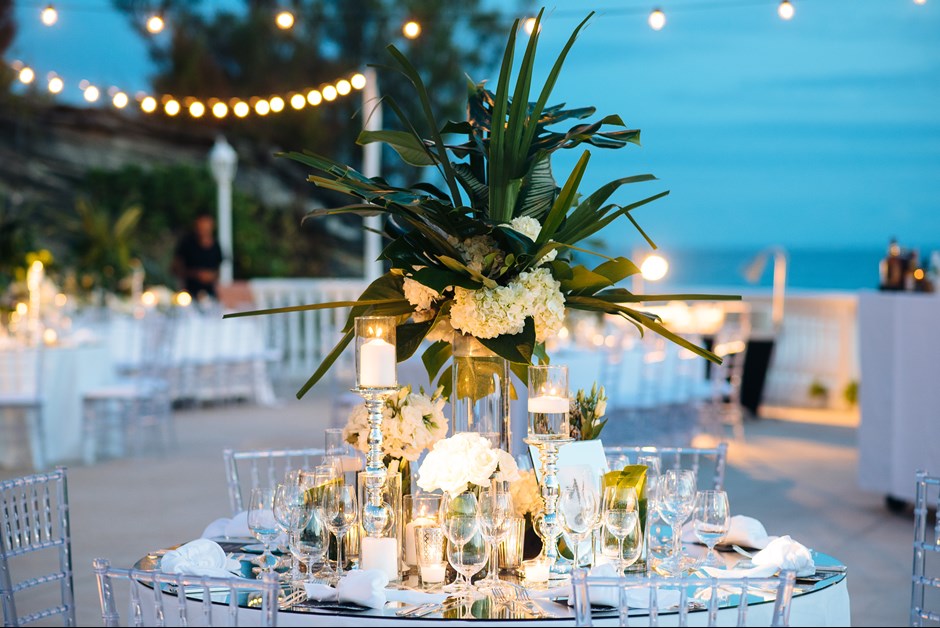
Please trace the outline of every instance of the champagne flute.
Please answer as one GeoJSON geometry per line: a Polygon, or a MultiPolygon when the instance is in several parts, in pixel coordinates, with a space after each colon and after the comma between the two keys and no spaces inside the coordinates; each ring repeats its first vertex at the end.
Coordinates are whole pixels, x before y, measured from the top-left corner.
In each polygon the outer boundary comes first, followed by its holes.
{"type": "Polygon", "coordinates": [[[600,506],[596,490],[587,482],[576,480],[562,488],[558,506],[564,528],[573,539],[574,568],[580,568],[581,564],[580,547],[595,528],[599,519],[600,511],[600,506]]]}
{"type": "MultiPolygon", "coordinates": [[[[603,522],[608,531],[618,542],[617,560],[618,564],[618,573],[622,573],[626,567],[634,563],[639,556],[639,552],[636,552],[636,557],[627,564],[624,559],[624,542],[627,536],[634,532],[638,525],[638,501],[636,491],[633,487],[613,485],[605,488],[604,492],[602,514],[603,522]]],[[[635,543],[641,551],[643,543],[635,543]]]]}
{"type": "Polygon", "coordinates": [[[270,572],[277,563],[277,559],[270,551],[271,544],[279,534],[278,525],[274,515],[274,504],[275,488],[253,488],[250,494],[249,508],[247,520],[248,526],[252,533],[264,546],[263,554],[256,560],[263,572],[270,572]]]}
{"type": "Polygon", "coordinates": [[[508,482],[502,481],[493,481],[490,486],[481,490],[477,508],[480,532],[490,548],[490,566],[489,573],[482,583],[489,588],[499,588],[498,561],[498,546],[509,534],[513,520],[513,504],[508,482]]]}
{"type": "Polygon", "coordinates": [[[708,547],[708,551],[700,566],[723,567],[723,562],[719,559],[714,547],[727,535],[730,528],[730,509],[727,492],[718,490],[704,490],[696,493],[692,516],[693,525],[696,535],[700,541],[708,547]]]}
{"type": "Polygon", "coordinates": [[[300,579],[297,557],[292,548],[300,531],[309,521],[311,510],[306,508],[304,494],[297,483],[291,484],[278,484],[275,490],[274,505],[274,516],[278,524],[288,535],[289,540],[288,547],[291,551],[292,563],[291,567],[290,578],[295,581],[300,579]]]}
{"type": "Polygon", "coordinates": [[[358,519],[357,491],[356,487],[334,483],[330,483],[324,488],[320,512],[326,526],[337,538],[337,577],[341,578],[343,574],[344,563],[343,552],[343,541],[346,534],[358,519]]]}
{"type": "Polygon", "coordinates": [[[681,553],[681,531],[683,523],[688,519],[692,512],[696,491],[696,480],[695,475],[691,470],[671,469],[663,473],[659,480],[657,492],[657,503],[660,516],[672,527],[672,554],[669,559],[660,565],[661,569],[673,575],[681,575],[683,568],[681,553]]]}

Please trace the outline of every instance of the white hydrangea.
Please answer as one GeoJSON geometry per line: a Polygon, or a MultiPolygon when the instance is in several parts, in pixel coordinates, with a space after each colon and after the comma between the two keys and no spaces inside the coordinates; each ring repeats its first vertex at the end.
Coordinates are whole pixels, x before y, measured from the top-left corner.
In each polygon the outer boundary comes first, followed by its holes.
{"type": "Polygon", "coordinates": [[[480,272],[483,270],[484,260],[488,255],[495,253],[495,264],[500,265],[504,261],[505,255],[499,248],[495,239],[488,235],[469,237],[461,241],[452,236],[448,236],[448,240],[460,253],[464,263],[468,268],[475,272],[480,272]]]}
{"type": "Polygon", "coordinates": [[[528,306],[527,315],[532,316],[535,323],[536,341],[543,342],[562,328],[564,324],[565,308],[565,301],[560,282],[555,279],[548,268],[538,268],[531,271],[521,273],[515,281],[521,284],[525,300],[528,306]]]}
{"type": "Polygon", "coordinates": [[[417,281],[408,277],[404,277],[403,288],[404,296],[417,312],[427,311],[431,310],[435,301],[442,297],[436,290],[432,289],[417,281]]]}
{"type": "MultiPolygon", "coordinates": [[[[398,395],[387,400],[383,410],[382,432],[383,436],[383,453],[391,458],[406,459],[413,462],[417,460],[423,452],[444,437],[448,429],[448,422],[444,412],[445,399],[440,388],[430,397],[422,392],[413,392],[409,385],[400,390],[398,395]]],[[[343,431],[344,439],[361,451],[368,452],[368,435],[370,430],[367,412],[364,405],[354,408],[343,431]]]]}
{"type": "Polygon", "coordinates": [[[480,434],[464,431],[444,440],[439,440],[425,458],[418,471],[417,485],[424,490],[429,491],[440,489],[451,494],[457,494],[467,489],[469,485],[489,486],[491,477],[496,473],[496,479],[510,482],[517,481],[520,476],[514,459],[505,451],[493,448],[491,442],[480,434]]]}
{"type": "MultiPolygon", "coordinates": [[[[534,242],[538,237],[542,228],[542,224],[534,218],[526,216],[520,216],[513,219],[507,226],[530,239],[534,242]]],[[[541,259],[538,263],[540,265],[553,261],[557,256],[557,250],[552,250],[541,259]]]]}

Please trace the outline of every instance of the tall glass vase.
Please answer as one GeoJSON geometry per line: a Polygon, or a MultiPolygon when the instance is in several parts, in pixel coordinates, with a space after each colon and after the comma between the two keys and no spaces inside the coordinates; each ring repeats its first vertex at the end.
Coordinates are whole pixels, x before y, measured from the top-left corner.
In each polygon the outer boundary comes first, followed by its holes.
{"type": "Polygon", "coordinates": [[[510,371],[508,361],[489,350],[474,337],[455,333],[453,343],[453,354],[454,358],[452,403],[453,417],[453,433],[466,432],[476,432],[488,438],[493,446],[511,452],[512,439],[510,417],[510,371]]]}

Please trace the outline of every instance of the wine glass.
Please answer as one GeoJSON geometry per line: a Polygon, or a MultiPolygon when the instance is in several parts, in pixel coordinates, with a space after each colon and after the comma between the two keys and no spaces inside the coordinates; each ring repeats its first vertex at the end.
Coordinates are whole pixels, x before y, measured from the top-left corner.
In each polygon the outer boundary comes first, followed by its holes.
{"type": "Polygon", "coordinates": [[[469,535],[466,541],[462,543],[448,543],[447,554],[448,561],[453,567],[464,578],[465,584],[457,590],[468,594],[472,589],[470,582],[472,576],[480,571],[489,559],[486,542],[477,525],[475,532],[469,535]]]}
{"type": "Polygon", "coordinates": [[[606,487],[604,491],[602,513],[603,524],[609,532],[618,542],[617,560],[618,564],[618,573],[622,573],[626,568],[637,560],[642,550],[642,543],[639,538],[639,528],[638,501],[635,487],[614,485],[606,487]],[[632,543],[629,549],[629,563],[624,558],[624,544],[627,536],[631,536],[632,543]]]}
{"type": "Polygon", "coordinates": [[[277,563],[277,559],[270,551],[271,544],[276,538],[279,532],[278,525],[274,515],[274,504],[275,488],[253,488],[250,493],[249,508],[247,519],[248,526],[254,536],[263,543],[264,549],[262,555],[258,557],[257,562],[261,568],[262,572],[270,572],[277,563]]]}
{"type": "Polygon", "coordinates": [[[558,506],[561,517],[563,527],[573,539],[574,568],[579,568],[581,564],[580,548],[582,544],[593,531],[598,523],[600,512],[600,506],[597,492],[592,484],[577,479],[561,489],[558,506]]]}
{"type": "Polygon", "coordinates": [[[320,507],[320,513],[326,526],[337,538],[337,577],[341,578],[343,574],[344,561],[343,554],[343,541],[346,534],[358,519],[357,491],[356,487],[332,482],[325,486],[320,507]]]}
{"type": "Polygon", "coordinates": [[[727,492],[719,490],[704,490],[696,493],[692,516],[695,533],[699,540],[708,547],[708,551],[700,566],[719,567],[723,566],[723,562],[719,558],[713,547],[727,536],[730,526],[730,510],[727,492]]]}
{"type": "MultiPolygon", "coordinates": [[[[342,483],[338,470],[331,464],[316,465],[312,470],[302,470],[299,474],[298,483],[304,493],[309,504],[314,510],[315,514],[321,517],[321,525],[325,526],[320,509],[325,487],[332,484],[342,483]]],[[[327,574],[331,571],[327,560],[323,567],[323,571],[327,574]]],[[[325,532],[327,549],[329,549],[330,531],[325,532]]]]}
{"type": "Polygon", "coordinates": [[[481,584],[489,588],[499,588],[498,563],[498,546],[509,534],[513,521],[514,512],[509,482],[501,481],[493,481],[490,486],[481,490],[477,508],[480,531],[490,549],[490,566],[489,573],[481,584]]]}
{"type": "Polygon", "coordinates": [[[660,565],[661,570],[674,575],[681,575],[683,568],[681,553],[681,531],[683,523],[688,519],[692,512],[696,491],[696,480],[695,475],[691,470],[670,469],[663,473],[659,480],[657,490],[657,505],[660,516],[672,527],[672,554],[669,559],[660,565]]]}
{"type": "MultiPolygon", "coordinates": [[[[443,525],[444,533],[450,544],[456,547],[456,552],[460,554],[461,548],[479,531],[479,519],[477,515],[477,499],[473,493],[465,491],[455,495],[445,493],[441,501],[440,512],[440,519],[443,525]]],[[[459,578],[451,586],[452,590],[461,591],[469,588],[469,580],[461,583],[459,578]]]]}
{"type": "MultiPolygon", "coordinates": [[[[289,540],[288,548],[295,544],[297,535],[303,527],[307,525],[312,511],[305,507],[305,496],[297,483],[291,484],[278,484],[275,490],[274,505],[274,516],[278,524],[288,535],[289,540]]],[[[291,550],[292,562],[290,577],[293,581],[300,580],[297,555],[291,550]]]]}

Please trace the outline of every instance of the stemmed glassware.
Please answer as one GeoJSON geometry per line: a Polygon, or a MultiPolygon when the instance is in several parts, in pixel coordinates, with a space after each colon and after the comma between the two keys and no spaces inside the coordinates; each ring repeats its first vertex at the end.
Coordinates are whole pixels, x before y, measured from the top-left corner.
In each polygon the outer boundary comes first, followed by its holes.
{"type": "Polygon", "coordinates": [[[251,490],[247,520],[248,526],[252,533],[264,545],[264,551],[257,561],[263,573],[270,572],[277,563],[277,559],[271,552],[271,544],[276,538],[279,532],[278,524],[274,514],[274,504],[275,488],[255,488],[251,490]]]}
{"type": "Polygon", "coordinates": [[[298,543],[300,533],[307,525],[313,513],[313,509],[307,507],[304,493],[296,482],[290,483],[278,484],[275,490],[274,505],[274,516],[277,522],[288,535],[289,539],[288,546],[291,550],[292,564],[290,578],[295,581],[300,579],[297,556],[292,548],[298,543]]]}
{"type": "Polygon", "coordinates": [[[343,548],[345,535],[357,521],[359,516],[357,494],[357,487],[330,482],[324,488],[319,511],[328,530],[337,536],[337,578],[342,578],[344,566],[343,548]]]}
{"type": "Polygon", "coordinates": [[[564,529],[569,534],[573,541],[574,569],[581,568],[581,560],[580,549],[582,544],[592,533],[598,523],[600,515],[600,499],[592,483],[579,479],[575,479],[569,484],[563,485],[559,500],[559,511],[564,529]]]}
{"type": "MultiPolygon", "coordinates": [[[[469,580],[483,568],[489,558],[487,550],[487,545],[477,525],[475,531],[469,535],[464,543],[449,543],[447,550],[447,559],[453,567],[464,579],[464,583],[457,590],[469,596],[473,588],[469,580]]],[[[458,516],[450,519],[464,519],[465,517],[458,516]]]]}
{"type": "Polygon", "coordinates": [[[730,509],[727,492],[718,490],[704,490],[696,493],[692,516],[694,531],[699,540],[708,547],[708,551],[700,566],[722,567],[723,563],[719,558],[714,548],[728,533],[730,526],[730,509]]]}
{"type": "Polygon", "coordinates": [[[637,561],[642,551],[643,544],[640,531],[638,500],[636,491],[634,487],[613,485],[605,488],[603,498],[602,519],[604,525],[609,532],[618,542],[617,556],[618,572],[622,574],[625,569],[637,561]],[[627,548],[627,557],[624,556],[626,538],[631,540],[627,548]]]}
{"type": "MultiPolygon", "coordinates": [[[[460,576],[464,574],[456,567],[462,560],[462,554],[464,547],[479,531],[479,519],[477,515],[477,498],[472,492],[463,492],[455,495],[445,493],[441,503],[440,519],[442,523],[445,536],[449,542],[447,557],[460,576]]],[[[462,581],[458,578],[448,589],[456,591],[465,591],[471,589],[469,577],[462,581]]]]}
{"type": "Polygon", "coordinates": [[[488,588],[496,588],[500,586],[499,582],[498,545],[508,536],[514,521],[513,517],[514,513],[512,499],[508,482],[500,481],[492,481],[490,486],[481,490],[477,505],[480,531],[489,548],[489,556],[490,566],[488,575],[480,584],[488,588]]]}
{"type": "Polygon", "coordinates": [[[684,569],[681,553],[681,531],[683,523],[688,519],[692,512],[696,491],[696,476],[691,470],[671,469],[664,472],[660,478],[657,489],[657,505],[660,515],[670,526],[672,530],[672,555],[660,565],[660,569],[672,575],[681,575],[684,569]]]}

